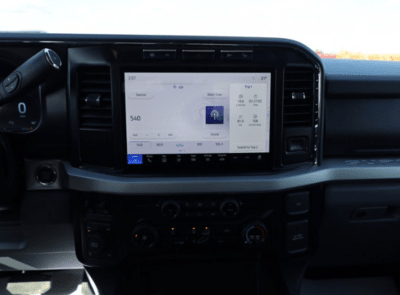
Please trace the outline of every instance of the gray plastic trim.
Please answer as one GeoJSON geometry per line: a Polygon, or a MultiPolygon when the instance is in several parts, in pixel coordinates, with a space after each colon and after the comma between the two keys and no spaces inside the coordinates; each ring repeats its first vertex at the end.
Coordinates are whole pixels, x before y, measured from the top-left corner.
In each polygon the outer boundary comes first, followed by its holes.
{"type": "MultiPolygon", "coordinates": [[[[194,177],[167,177],[119,176],[99,173],[72,167],[70,163],[65,161],[58,161],[57,168],[63,170],[58,174],[63,175],[63,181],[54,186],[53,189],[69,189],[77,191],[107,193],[121,195],[177,194],[190,193],[242,193],[273,192],[301,187],[309,185],[338,181],[387,180],[400,179],[400,159],[389,159],[361,160],[353,159],[324,159],[322,166],[315,166],[301,167],[295,170],[268,175],[224,176],[194,177]]],[[[30,186],[32,182],[28,179],[35,175],[28,175],[27,185],[29,190],[39,190],[44,188],[36,185],[30,186]]],[[[35,166],[41,164],[37,162],[29,164],[35,166]]],[[[50,190],[52,185],[45,187],[50,190]]]]}

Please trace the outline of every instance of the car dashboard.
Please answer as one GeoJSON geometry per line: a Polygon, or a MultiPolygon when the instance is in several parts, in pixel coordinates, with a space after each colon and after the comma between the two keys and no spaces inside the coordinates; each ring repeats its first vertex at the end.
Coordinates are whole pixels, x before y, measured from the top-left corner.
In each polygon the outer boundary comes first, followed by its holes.
{"type": "Polygon", "coordinates": [[[400,162],[399,124],[397,107],[400,81],[399,64],[394,62],[339,60],[321,60],[316,53],[297,41],[275,38],[24,34],[2,33],[0,37],[0,93],[1,193],[0,230],[1,250],[0,263],[6,271],[85,269],[98,294],[201,294],[208,291],[255,294],[299,294],[302,281],[317,277],[318,270],[342,271],[347,266],[393,265],[399,262],[400,239],[392,235],[399,227],[400,201],[397,197],[400,162]],[[48,61],[54,68],[43,70],[48,61]]]}

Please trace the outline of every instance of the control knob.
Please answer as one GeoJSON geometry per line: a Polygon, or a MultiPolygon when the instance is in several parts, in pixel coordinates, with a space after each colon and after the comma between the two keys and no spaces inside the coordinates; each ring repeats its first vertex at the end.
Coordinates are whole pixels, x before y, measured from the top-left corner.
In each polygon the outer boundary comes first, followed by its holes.
{"type": "Polygon", "coordinates": [[[154,248],[157,242],[158,238],[158,229],[151,225],[146,223],[141,223],[143,224],[138,224],[133,230],[131,239],[133,244],[136,249],[145,250],[149,250],[154,248]]]}
{"type": "Polygon", "coordinates": [[[259,221],[254,221],[256,222],[250,222],[244,225],[242,229],[241,236],[245,246],[248,247],[254,248],[262,246],[266,241],[268,237],[268,232],[263,222],[259,221]]]}
{"type": "Polygon", "coordinates": [[[181,209],[180,205],[177,201],[173,200],[166,200],[168,201],[164,201],[161,206],[161,215],[165,218],[169,219],[173,219],[177,218],[180,213],[181,209]]]}
{"type": "Polygon", "coordinates": [[[220,211],[223,217],[224,216],[226,218],[233,218],[237,216],[240,210],[240,206],[238,202],[236,200],[232,199],[227,199],[223,201],[222,201],[220,205],[220,211]]]}

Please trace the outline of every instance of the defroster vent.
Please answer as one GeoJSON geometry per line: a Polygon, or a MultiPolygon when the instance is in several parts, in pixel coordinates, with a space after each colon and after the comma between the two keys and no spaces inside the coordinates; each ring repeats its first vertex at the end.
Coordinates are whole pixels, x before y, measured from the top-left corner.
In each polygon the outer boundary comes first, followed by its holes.
{"type": "Polygon", "coordinates": [[[312,68],[289,67],[285,69],[284,80],[284,116],[283,121],[284,127],[311,127],[313,124],[313,119],[314,101],[316,94],[314,79],[314,72],[312,68]]]}
{"type": "Polygon", "coordinates": [[[79,124],[80,128],[99,129],[111,129],[112,125],[111,82],[110,67],[89,67],[79,69],[78,74],[78,85],[79,107],[79,124]]]}

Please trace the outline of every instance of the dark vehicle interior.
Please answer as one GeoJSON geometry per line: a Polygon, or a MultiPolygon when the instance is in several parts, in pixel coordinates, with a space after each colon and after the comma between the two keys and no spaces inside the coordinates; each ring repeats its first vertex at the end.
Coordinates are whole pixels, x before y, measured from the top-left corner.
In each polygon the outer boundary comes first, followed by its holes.
{"type": "Polygon", "coordinates": [[[108,295],[221,294],[288,295],[335,294],[341,295],[400,294],[399,264],[400,260],[400,130],[400,64],[396,62],[348,60],[323,60],[307,46],[289,39],[267,38],[102,35],[83,35],[0,33],[0,294],[93,294],[108,295]]]}

